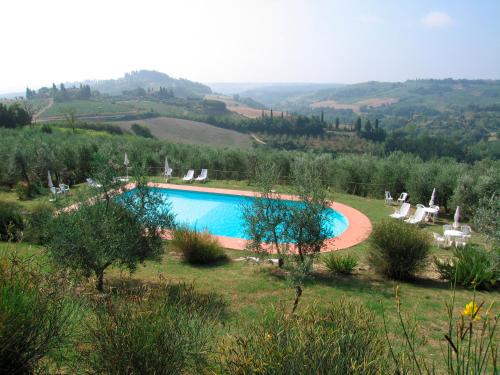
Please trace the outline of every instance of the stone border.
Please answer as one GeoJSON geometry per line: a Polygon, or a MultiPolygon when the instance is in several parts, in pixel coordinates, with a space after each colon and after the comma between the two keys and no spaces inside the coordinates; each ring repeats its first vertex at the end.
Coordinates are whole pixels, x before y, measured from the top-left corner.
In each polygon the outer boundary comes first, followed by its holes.
{"type": "MultiPolygon", "coordinates": [[[[349,206],[335,202],[331,202],[330,207],[344,215],[347,219],[349,224],[345,231],[338,236],[326,241],[326,245],[322,252],[346,249],[363,242],[368,238],[372,230],[372,225],[368,217],[359,211],[349,206]]],[[[148,183],[148,186],[158,188],[180,190],[212,193],[217,194],[234,195],[250,197],[258,196],[258,193],[251,191],[215,188],[211,188],[200,186],[170,184],[168,183],[148,183]]],[[[220,236],[215,236],[223,247],[240,250],[244,250],[249,240],[220,236]]],[[[280,196],[287,200],[298,200],[297,196],[284,194],[280,196]]],[[[136,184],[129,184],[125,186],[125,190],[133,189],[136,184]]]]}

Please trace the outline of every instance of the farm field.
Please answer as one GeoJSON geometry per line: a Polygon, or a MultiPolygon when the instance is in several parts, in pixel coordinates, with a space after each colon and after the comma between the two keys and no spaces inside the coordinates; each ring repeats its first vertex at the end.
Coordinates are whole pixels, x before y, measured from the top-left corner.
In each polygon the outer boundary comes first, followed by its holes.
{"type": "MultiPolygon", "coordinates": [[[[270,116],[271,110],[263,110],[255,108],[252,108],[236,101],[229,96],[219,95],[206,95],[204,99],[212,100],[216,100],[221,101],[225,103],[228,110],[248,118],[257,118],[261,117],[263,112],[266,116],[270,116]]],[[[278,113],[275,113],[276,116],[278,113]]]]}
{"type": "Polygon", "coordinates": [[[41,119],[48,120],[55,119],[63,116],[69,110],[74,110],[76,115],[79,116],[115,114],[120,114],[131,113],[135,114],[140,111],[129,103],[118,102],[105,100],[73,100],[66,102],[56,102],[42,114],[41,119]]]}
{"type": "Polygon", "coordinates": [[[396,98],[373,98],[350,103],[340,103],[334,100],[328,100],[318,101],[311,104],[311,108],[328,108],[345,109],[349,109],[354,112],[359,113],[361,107],[367,107],[376,108],[385,105],[389,105],[397,103],[400,100],[396,98]]]}
{"type": "Polygon", "coordinates": [[[149,119],[119,122],[113,122],[112,125],[118,125],[124,129],[129,130],[132,124],[136,123],[149,128],[154,136],[160,139],[185,143],[202,144],[207,144],[220,147],[248,148],[252,146],[252,141],[249,135],[240,133],[232,130],[219,128],[209,124],[201,122],[167,117],[158,117],[149,119]]]}

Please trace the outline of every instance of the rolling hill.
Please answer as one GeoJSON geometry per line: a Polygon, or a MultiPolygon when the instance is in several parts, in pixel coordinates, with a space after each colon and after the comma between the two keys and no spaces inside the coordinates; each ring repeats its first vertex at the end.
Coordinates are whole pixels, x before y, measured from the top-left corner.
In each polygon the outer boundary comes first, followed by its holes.
{"type": "Polygon", "coordinates": [[[92,80],[81,82],[68,83],[67,86],[90,85],[92,90],[96,90],[103,94],[116,95],[120,95],[125,91],[132,91],[137,89],[152,90],[157,90],[161,87],[172,89],[175,96],[183,98],[196,97],[202,97],[207,94],[211,94],[211,88],[200,83],[191,81],[186,79],[175,79],[164,73],[147,70],[140,70],[127,73],[122,77],[118,79],[113,79],[96,81],[92,80]]]}

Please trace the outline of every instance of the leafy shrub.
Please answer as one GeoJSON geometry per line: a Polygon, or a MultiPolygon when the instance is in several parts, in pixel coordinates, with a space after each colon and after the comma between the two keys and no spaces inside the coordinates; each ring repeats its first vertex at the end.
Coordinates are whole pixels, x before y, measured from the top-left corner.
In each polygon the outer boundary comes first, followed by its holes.
{"type": "Polygon", "coordinates": [[[498,248],[489,251],[478,245],[467,244],[467,246],[453,250],[453,258],[449,259],[444,259],[435,258],[434,262],[442,278],[447,280],[454,281],[467,288],[488,289],[494,288],[500,280],[500,249],[498,248]]]}
{"type": "Polygon", "coordinates": [[[38,194],[40,193],[40,191],[39,187],[32,184],[28,184],[24,182],[20,181],[15,185],[14,189],[19,199],[23,200],[27,200],[33,198],[38,194]]]}
{"type": "Polygon", "coordinates": [[[52,134],[52,127],[50,125],[44,124],[41,127],[41,131],[48,134],[52,134]]]}
{"type": "Polygon", "coordinates": [[[54,212],[54,208],[51,204],[45,203],[39,203],[30,210],[30,214],[27,220],[27,226],[24,238],[29,242],[39,244],[46,244],[49,239],[49,224],[53,217],[54,212]]]}
{"type": "Polygon", "coordinates": [[[355,268],[358,264],[358,259],[350,254],[342,255],[338,255],[332,252],[324,256],[323,261],[324,265],[328,268],[329,271],[336,273],[343,274],[347,275],[352,273],[355,268]]]}
{"type": "Polygon", "coordinates": [[[23,234],[24,224],[23,217],[21,213],[21,207],[17,204],[9,202],[0,202],[0,240],[5,241],[18,241],[22,239],[23,234]]]}
{"type": "Polygon", "coordinates": [[[371,265],[379,272],[391,278],[399,280],[406,280],[412,278],[416,272],[420,270],[426,263],[430,248],[431,241],[427,233],[419,229],[418,227],[394,220],[383,220],[375,225],[372,234],[370,242],[371,246],[368,259],[371,265]]]}
{"type": "Polygon", "coordinates": [[[102,303],[98,303],[95,322],[90,325],[90,345],[82,354],[82,360],[93,373],[118,374],[168,374],[201,373],[208,367],[212,333],[226,306],[225,302],[215,293],[198,293],[193,286],[179,285],[162,285],[157,287],[141,288],[136,291],[120,294],[109,300],[106,307],[102,308],[102,303]]]}
{"type": "Polygon", "coordinates": [[[207,232],[199,232],[186,227],[182,227],[175,230],[173,234],[172,245],[175,249],[181,252],[185,261],[191,264],[196,264],[205,265],[228,261],[228,258],[223,249],[215,238],[207,232]]]}
{"type": "Polygon", "coordinates": [[[221,348],[223,373],[232,374],[373,374],[384,373],[385,349],[380,331],[373,314],[354,301],[342,299],[323,312],[313,308],[293,316],[281,310],[275,310],[262,322],[249,325],[240,336],[223,343],[221,348]]]}
{"type": "Polygon", "coordinates": [[[8,257],[0,255],[0,374],[21,374],[34,373],[40,366],[42,360],[46,363],[47,356],[54,354],[64,346],[70,331],[74,307],[65,300],[61,291],[60,283],[45,279],[26,261],[14,256],[8,257]]]}

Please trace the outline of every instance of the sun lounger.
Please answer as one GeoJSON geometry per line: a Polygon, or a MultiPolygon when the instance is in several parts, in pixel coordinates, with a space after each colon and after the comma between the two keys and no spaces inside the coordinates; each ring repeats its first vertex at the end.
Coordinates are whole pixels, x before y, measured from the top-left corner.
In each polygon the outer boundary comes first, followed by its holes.
{"type": "Polygon", "coordinates": [[[399,209],[389,216],[396,219],[404,219],[407,217],[410,210],[411,205],[408,203],[403,203],[399,208],[399,209]]]}
{"type": "Polygon", "coordinates": [[[194,180],[201,182],[206,181],[208,178],[208,170],[206,169],[202,169],[200,175],[194,180]]]}
{"type": "Polygon", "coordinates": [[[182,180],[188,182],[192,181],[194,176],[194,170],[190,169],[191,170],[188,170],[187,174],[184,176],[182,180]]]}
{"type": "Polygon", "coordinates": [[[413,224],[419,224],[423,222],[425,218],[426,213],[424,207],[418,207],[414,214],[408,219],[405,220],[406,223],[413,224]]]}

